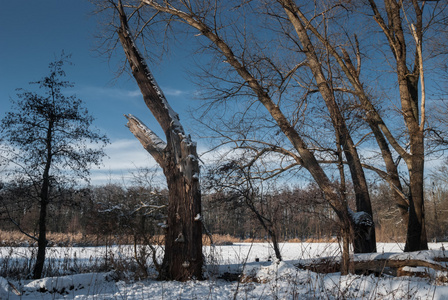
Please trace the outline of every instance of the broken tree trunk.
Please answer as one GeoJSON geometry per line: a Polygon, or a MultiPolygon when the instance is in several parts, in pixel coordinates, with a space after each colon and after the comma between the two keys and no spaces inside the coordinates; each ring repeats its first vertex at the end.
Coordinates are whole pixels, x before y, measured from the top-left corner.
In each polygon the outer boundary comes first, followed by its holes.
{"type": "Polygon", "coordinates": [[[127,115],[129,129],[162,168],[167,181],[169,192],[167,227],[165,237],[165,252],[159,278],[165,280],[174,280],[185,281],[193,278],[201,279],[203,262],[202,247],[201,198],[199,183],[199,162],[196,150],[196,145],[185,133],[179,121],[179,117],[171,108],[141,55],[135,45],[128,26],[127,17],[120,2],[117,8],[119,13],[121,26],[118,31],[119,38],[136,81],[146,104],[162,128],[165,134],[166,142],[161,139],[138,119],[131,115],[127,115]]]}

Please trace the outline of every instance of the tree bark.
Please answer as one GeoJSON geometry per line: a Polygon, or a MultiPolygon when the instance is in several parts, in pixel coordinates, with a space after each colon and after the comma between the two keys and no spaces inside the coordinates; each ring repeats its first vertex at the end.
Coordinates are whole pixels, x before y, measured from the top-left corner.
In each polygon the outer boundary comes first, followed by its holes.
{"type": "Polygon", "coordinates": [[[53,132],[54,120],[50,120],[48,124],[47,132],[46,137],[46,161],[42,177],[42,184],[40,194],[39,196],[40,200],[39,229],[38,242],[38,249],[35,266],[33,272],[33,279],[40,279],[42,276],[43,269],[45,261],[47,241],[46,236],[46,230],[47,208],[49,201],[50,179],[50,171],[52,160],[52,140],[53,132]]]}
{"type": "Polygon", "coordinates": [[[118,32],[120,40],[133,74],[142,94],[146,104],[164,131],[166,138],[166,142],[163,141],[135,117],[128,115],[128,126],[131,131],[162,168],[167,181],[169,192],[169,197],[167,223],[167,230],[165,236],[165,253],[159,278],[165,280],[173,280],[184,281],[192,279],[202,279],[202,268],[203,264],[202,247],[201,196],[199,182],[199,161],[196,150],[196,145],[184,132],[177,115],[169,105],[162,91],[158,86],[143,58],[140,54],[135,45],[127,23],[127,18],[120,1],[117,8],[119,13],[121,25],[118,32]]]}
{"type": "MultiPolygon", "coordinates": [[[[160,279],[178,280],[182,281],[193,278],[198,279],[202,279],[202,268],[203,264],[202,253],[202,234],[201,211],[200,201],[201,197],[198,178],[189,181],[179,169],[177,164],[172,163],[163,169],[167,180],[169,192],[168,215],[167,223],[168,227],[165,237],[165,253],[162,265],[162,272],[159,276],[160,279]]],[[[185,156],[191,155],[197,157],[195,152],[185,156]]]]}
{"type": "Polygon", "coordinates": [[[162,168],[166,178],[169,194],[168,204],[167,229],[165,235],[165,253],[159,278],[163,280],[173,280],[184,281],[192,279],[202,279],[202,267],[203,263],[202,248],[201,196],[199,182],[199,166],[196,145],[187,137],[174,131],[170,135],[166,145],[162,142],[139,120],[128,114],[128,127],[146,149],[156,160],[162,168]],[[160,145],[164,145],[163,151],[155,150],[155,144],[160,145]]]}
{"type": "MultiPolygon", "coordinates": [[[[417,0],[412,0],[413,7],[415,15],[415,25],[413,25],[412,31],[416,44],[413,70],[408,69],[407,50],[407,46],[404,31],[402,26],[403,20],[401,13],[403,3],[389,0],[385,6],[388,18],[387,23],[382,17],[374,0],[369,0],[370,6],[374,14],[374,18],[384,33],[386,37],[396,62],[396,72],[401,105],[401,110],[409,138],[410,152],[405,152],[396,144],[391,144],[394,148],[403,158],[407,165],[409,176],[410,189],[409,204],[409,216],[408,229],[405,248],[405,251],[412,251],[428,249],[425,225],[424,210],[424,145],[425,109],[423,100],[419,108],[419,98],[418,85],[421,74],[423,61],[422,54],[423,20],[422,11],[417,0]],[[422,114],[420,119],[420,111],[422,114]]],[[[424,99],[424,93],[421,97],[424,99]]]]}
{"type": "MultiPolygon", "coordinates": [[[[321,67],[322,63],[316,54],[314,46],[309,37],[305,25],[297,13],[299,9],[292,0],[282,0],[281,3],[285,11],[299,38],[308,61],[308,66],[312,72],[319,90],[325,102],[331,117],[333,125],[337,138],[341,145],[348,164],[355,192],[357,211],[369,214],[373,218],[373,214],[368,187],[358,152],[352,139],[344,119],[336,101],[334,93],[330,81],[332,79],[327,79],[321,67]]],[[[376,240],[374,226],[372,221],[372,230],[361,232],[356,225],[354,229],[354,239],[358,239],[358,242],[354,241],[355,245],[354,249],[355,253],[363,253],[376,252],[376,240]]]]}
{"type": "Polygon", "coordinates": [[[37,253],[36,260],[33,272],[33,279],[40,279],[42,276],[45,261],[47,241],[46,236],[46,229],[47,207],[47,201],[42,201],[41,199],[40,204],[39,226],[38,239],[38,249],[37,253]]]}
{"type": "Polygon", "coordinates": [[[424,174],[423,137],[421,137],[419,142],[417,142],[411,146],[411,151],[414,150],[413,156],[411,161],[410,182],[410,198],[409,221],[405,249],[406,252],[422,250],[427,250],[428,246],[426,233],[424,203],[424,174]]]}

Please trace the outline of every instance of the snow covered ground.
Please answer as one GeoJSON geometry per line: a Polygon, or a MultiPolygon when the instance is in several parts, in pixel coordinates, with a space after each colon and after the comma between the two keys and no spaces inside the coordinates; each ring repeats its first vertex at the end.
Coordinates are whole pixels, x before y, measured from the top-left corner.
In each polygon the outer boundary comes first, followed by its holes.
{"type": "MultiPolygon", "coordinates": [[[[83,247],[61,248],[53,247],[48,249],[48,264],[52,264],[53,274],[60,272],[61,276],[46,278],[39,280],[7,280],[0,277],[0,299],[157,299],[342,299],[448,299],[448,287],[434,279],[411,277],[390,277],[360,276],[356,275],[342,276],[338,273],[324,275],[298,269],[293,265],[300,260],[328,256],[339,255],[339,244],[315,243],[289,243],[281,244],[283,262],[275,262],[273,250],[268,244],[248,244],[242,243],[228,246],[220,246],[215,248],[205,247],[206,258],[209,263],[206,272],[208,279],[203,281],[175,282],[161,282],[149,279],[136,281],[116,273],[124,270],[105,272],[75,274],[82,270],[88,270],[88,266],[103,261],[106,254],[125,260],[132,255],[131,247],[83,247]],[[227,272],[231,273],[241,269],[251,280],[240,282],[230,282],[217,278],[227,272]],[[17,289],[16,293],[10,283],[17,289]],[[61,275],[70,273],[74,275],[61,275]]],[[[20,261],[26,262],[33,248],[0,248],[0,267],[15,263],[20,267],[20,261]]],[[[397,244],[378,244],[378,253],[401,252],[403,245],[397,244]]],[[[440,244],[430,244],[430,249],[439,250],[446,246],[440,244]]]]}

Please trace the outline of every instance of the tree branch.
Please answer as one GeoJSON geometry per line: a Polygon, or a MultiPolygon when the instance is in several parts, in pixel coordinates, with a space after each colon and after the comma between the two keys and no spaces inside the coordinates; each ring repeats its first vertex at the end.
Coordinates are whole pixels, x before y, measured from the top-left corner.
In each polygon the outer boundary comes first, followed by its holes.
{"type": "Polygon", "coordinates": [[[163,140],[162,140],[142,122],[137,118],[130,114],[125,116],[128,120],[127,126],[134,135],[140,142],[143,146],[153,157],[162,168],[164,165],[163,153],[167,145],[163,140]]]}

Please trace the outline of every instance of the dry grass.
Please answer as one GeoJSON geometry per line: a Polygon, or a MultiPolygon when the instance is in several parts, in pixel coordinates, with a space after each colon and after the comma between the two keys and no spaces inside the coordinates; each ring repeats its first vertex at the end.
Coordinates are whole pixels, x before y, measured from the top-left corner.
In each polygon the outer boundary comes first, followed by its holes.
{"type": "MultiPolygon", "coordinates": [[[[133,244],[133,236],[116,236],[118,237],[111,236],[84,235],[80,233],[59,233],[47,232],[47,238],[50,242],[50,246],[72,246],[77,245],[96,246],[109,244],[133,244]]],[[[24,246],[36,244],[36,241],[30,238],[18,231],[0,231],[0,246],[24,246]]],[[[213,242],[217,245],[230,245],[234,243],[262,243],[267,241],[263,239],[244,239],[244,240],[228,235],[212,235],[213,242]]],[[[155,244],[164,244],[164,235],[156,235],[151,238],[151,242],[155,244]]],[[[210,245],[210,239],[207,235],[203,235],[203,245],[210,245]]]]}
{"type": "MultiPolygon", "coordinates": [[[[86,245],[104,245],[111,242],[107,242],[107,238],[94,235],[84,235],[81,233],[59,233],[47,232],[47,238],[50,246],[63,246],[86,245]]],[[[4,231],[0,230],[0,246],[20,246],[33,245],[38,243],[36,241],[28,237],[24,234],[18,231],[4,231]]]]}
{"type": "MultiPolygon", "coordinates": [[[[234,243],[261,243],[266,242],[265,240],[261,239],[242,239],[234,237],[228,234],[227,235],[213,234],[212,236],[213,242],[217,245],[230,245],[234,243]]],[[[203,240],[203,244],[206,245],[210,245],[210,239],[208,236],[204,235],[203,240]]]]}
{"type": "Polygon", "coordinates": [[[404,243],[406,240],[406,228],[397,228],[394,226],[378,226],[374,229],[376,229],[376,236],[377,242],[383,242],[404,243]]]}
{"type": "MultiPolygon", "coordinates": [[[[57,233],[49,232],[47,234],[47,238],[50,242],[50,246],[60,246],[64,247],[80,245],[89,246],[96,246],[116,244],[133,244],[133,236],[110,236],[88,235],[84,235],[81,233],[57,233]]],[[[22,233],[18,231],[4,231],[0,230],[0,246],[23,246],[36,244],[36,241],[26,236],[22,233]]],[[[250,238],[246,239],[242,239],[226,234],[228,235],[213,234],[212,238],[215,245],[230,245],[234,243],[264,243],[269,240],[258,238],[254,239],[250,238]]],[[[290,239],[282,242],[295,243],[299,243],[303,242],[310,243],[332,243],[337,242],[337,238],[331,237],[327,238],[290,239]]],[[[392,238],[383,232],[377,230],[377,238],[378,242],[388,242],[400,240],[397,236],[392,238]]],[[[151,238],[152,243],[162,245],[164,242],[164,236],[159,235],[151,238]]],[[[203,245],[210,245],[210,239],[207,235],[203,235],[203,245]]]]}
{"type": "Polygon", "coordinates": [[[338,242],[338,239],[335,237],[329,237],[327,238],[308,238],[304,240],[296,238],[294,239],[290,239],[286,242],[293,243],[303,243],[301,242],[310,243],[334,243],[338,242]]]}

